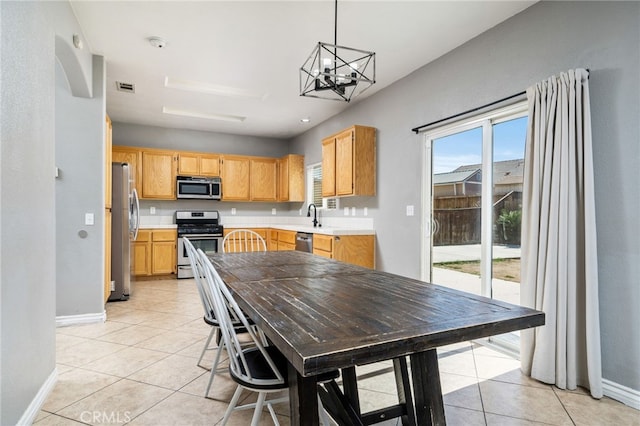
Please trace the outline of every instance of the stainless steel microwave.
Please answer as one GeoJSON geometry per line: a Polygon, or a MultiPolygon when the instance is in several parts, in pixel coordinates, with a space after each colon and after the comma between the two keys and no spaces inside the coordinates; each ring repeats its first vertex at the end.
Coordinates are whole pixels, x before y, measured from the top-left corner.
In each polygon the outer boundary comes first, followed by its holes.
{"type": "Polygon", "coordinates": [[[217,177],[208,178],[202,177],[178,176],[177,179],[177,189],[176,193],[178,199],[198,199],[221,200],[221,178],[217,177]]]}

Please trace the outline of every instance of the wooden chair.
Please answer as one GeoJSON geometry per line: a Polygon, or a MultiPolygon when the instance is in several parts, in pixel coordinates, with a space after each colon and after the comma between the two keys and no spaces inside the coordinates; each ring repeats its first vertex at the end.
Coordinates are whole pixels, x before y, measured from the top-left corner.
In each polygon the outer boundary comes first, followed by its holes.
{"type": "MultiPolygon", "coordinates": [[[[258,426],[265,404],[275,424],[279,424],[272,404],[288,401],[288,396],[271,400],[266,400],[267,394],[281,391],[288,389],[287,370],[287,361],[283,354],[274,346],[269,346],[260,338],[260,334],[254,328],[249,326],[246,318],[234,299],[231,293],[207,257],[202,251],[198,249],[198,255],[204,268],[204,275],[210,291],[213,295],[215,312],[220,324],[220,328],[229,358],[229,371],[232,378],[238,385],[221,424],[226,425],[233,411],[254,408],[251,426],[258,426]],[[239,319],[245,327],[254,345],[248,348],[242,348],[233,325],[235,318],[239,319]],[[240,406],[236,406],[244,389],[258,393],[257,402],[240,406]]],[[[334,380],[339,374],[335,371],[322,376],[318,381],[325,381],[334,380]]],[[[319,400],[320,414],[324,424],[328,424],[326,415],[319,400]]]]}
{"type": "Polygon", "coordinates": [[[244,229],[237,229],[228,233],[224,238],[222,244],[222,252],[228,253],[243,252],[268,251],[265,241],[262,236],[252,230],[244,229]]]}

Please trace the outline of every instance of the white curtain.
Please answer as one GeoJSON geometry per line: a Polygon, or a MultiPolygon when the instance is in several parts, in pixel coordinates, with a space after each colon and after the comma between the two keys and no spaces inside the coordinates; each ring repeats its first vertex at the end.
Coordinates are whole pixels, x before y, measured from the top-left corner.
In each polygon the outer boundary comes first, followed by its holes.
{"type": "Polygon", "coordinates": [[[577,68],[545,80],[528,89],[529,125],[527,135],[523,192],[521,305],[544,311],[546,315],[545,326],[521,332],[521,365],[524,373],[543,382],[553,384],[562,389],[575,389],[578,385],[589,389],[594,398],[602,397],[597,255],[590,107],[587,70],[577,68]]]}

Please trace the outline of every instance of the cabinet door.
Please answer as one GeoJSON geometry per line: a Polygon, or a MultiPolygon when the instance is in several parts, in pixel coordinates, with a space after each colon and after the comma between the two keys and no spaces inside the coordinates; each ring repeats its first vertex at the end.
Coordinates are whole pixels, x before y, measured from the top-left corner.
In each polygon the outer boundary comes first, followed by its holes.
{"type": "Polygon", "coordinates": [[[197,154],[184,153],[180,153],[178,157],[178,175],[197,176],[199,173],[199,165],[200,159],[197,154]]]}
{"type": "Polygon", "coordinates": [[[347,236],[338,236],[334,237],[333,246],[333,258],[340,261],[374,269],[375,257],[374,249],[375,237],[372,235],[349,235],[347,236]]]}
{"type": "Polygon", "coordinates": [[[336,182],[335,180],[336,196],[349,195],[353,194],[353,169],[354,165],[353,148],[353,131],[347,131],[337,136],[335,143],[335,155],[336,161],[335,166],[336,182]]]}
{"type": "Polygon", "coordinates": [[[250,201],[250,161],[248,157],[234,156],[224,156],[222,159],[222,200],[250,201]]]}
{"type": "Polygon", "coordinates": [[[165,199],[175,199],[176,181],[175,165],[176,161],[175,154],[171,152],[142,151],[142,166],[143,172],[142,183],[143,185],[142,198],[165,199]]]}
{"type": "Polygon", "coordinates": [[[152,275],[161,274],[170,274],[175,272],[176,264],[175,258],[176,256],[176,246],[174,242],[170,241],[154,241],[152,244],[152,275]]]}
{"type": "Polygon", "coordinates": [[[205,176],[209,176],[216,177],[220,176],[220,155],[201,155],[200,160],[200,175],[205,176]]]}
{"type": "Polygon", "coordinates": [[[291,154],[278,159],[278,201],[286,201],[305,202],[305,197],[304,190],[305,186],[304,173],[304,156],[295,154],[291,154]]]}
{"type": "Polygon", "coordinates": [[[114,146],[112,149],[112,162],[119,162],[128,163],[130,168],[130,177],[133,181],[133,187],[135,187],[140,197],[142,193],[142,152],[138,149],[126,147],[114,146]]]}
{"type": "Polygon", "coordinates": [[[251,159],[250,181],[251,183],[251,200],[256,201],[276,201],[276,186],[277,164],[276,159],[270,158],[259,158],[257,159],[251,159]]]}
{"type": "Polygon", "coordinates": [[[151,242],[132,242],[132,250],[133,274],[137,276],[151,275],[151,269],[150,264],[151,258],[150,254],[151,246],[151,242]]]}
{"type": "Polygon", "coordinates": [[[322,196],[327,197],[336,196],[336,142],[335,138],[330,138],[322,141],[322,196]]]}

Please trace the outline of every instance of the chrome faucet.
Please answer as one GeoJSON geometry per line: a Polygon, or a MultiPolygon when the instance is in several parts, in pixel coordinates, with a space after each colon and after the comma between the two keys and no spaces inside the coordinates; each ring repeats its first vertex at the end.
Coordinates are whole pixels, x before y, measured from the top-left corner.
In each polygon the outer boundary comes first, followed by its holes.
{"type": "Polygon", "coordinates": [[[317,211],[315,204],[311,203],[308,207],[307,217],[310,217],[311,215],[311,207],[313,207],[314,212],[313,227],[317,227],[318,226],[317,213],[316,215],[317,211]]]}

